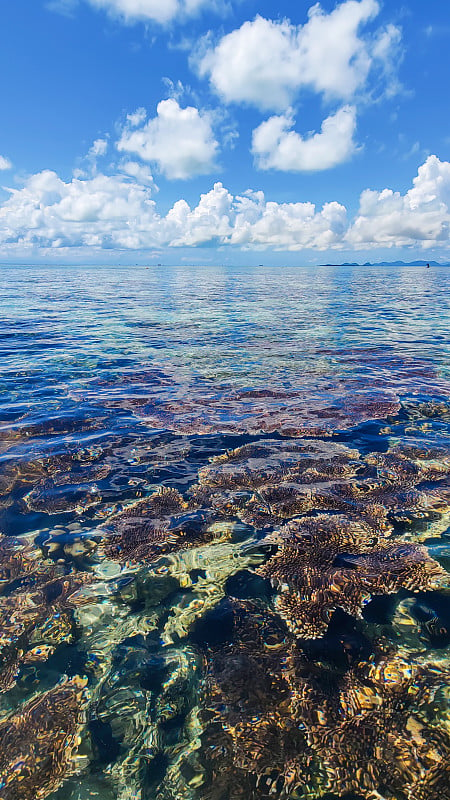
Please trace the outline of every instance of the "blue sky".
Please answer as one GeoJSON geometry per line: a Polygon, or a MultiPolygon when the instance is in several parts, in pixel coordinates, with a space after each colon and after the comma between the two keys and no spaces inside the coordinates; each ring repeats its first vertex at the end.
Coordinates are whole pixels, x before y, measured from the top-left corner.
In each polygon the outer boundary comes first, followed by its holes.
{"type": "Polygon", "coordinates": [[[17,0],[4,6],[0,28],[0,57],[3,79],[0,154],[0,259],[5,262],[31,261],[125,263],[311,263],[346,260],[449,259],[450,213],[450,136],[447,85],[449,70],[450,12],[444,2],[348,0],[318,4],[235,0],[17,0]]]}

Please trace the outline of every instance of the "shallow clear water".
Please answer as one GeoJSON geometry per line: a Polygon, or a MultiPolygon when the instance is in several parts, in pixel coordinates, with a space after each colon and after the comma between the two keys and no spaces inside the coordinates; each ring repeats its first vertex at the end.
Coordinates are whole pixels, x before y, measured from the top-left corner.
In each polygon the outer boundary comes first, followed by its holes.
{"type": "Polygon", "coordinates": [[[42,797],[161,800],[236,800],[240,798],[372,798],[428,800],[447,797],[450,720],[447,691],[450,608],[446,570],[449,566],[450,376],[450,270],[446,268],[222,268],[0,267],[0,746],[0,800],[42,797]]]}

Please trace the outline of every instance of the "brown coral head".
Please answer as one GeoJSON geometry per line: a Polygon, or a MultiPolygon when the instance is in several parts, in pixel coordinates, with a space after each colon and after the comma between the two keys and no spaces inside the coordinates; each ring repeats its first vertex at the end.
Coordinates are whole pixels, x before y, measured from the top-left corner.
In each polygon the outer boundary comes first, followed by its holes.
{"type": "Polygon", "coordinates": [[[431,558],[424,546],[400,542],[369,553],[351,554],[344,554],[339,557],[339,566],[352,570],[356,570],[360,574],[364,584],[376,593],[377,585],[380,590],[389,593],[403,587],[412,591],[423,591],[434,588],[439,588],[447,584],[449,579],[449,574],[438,562],[431,558]]]}

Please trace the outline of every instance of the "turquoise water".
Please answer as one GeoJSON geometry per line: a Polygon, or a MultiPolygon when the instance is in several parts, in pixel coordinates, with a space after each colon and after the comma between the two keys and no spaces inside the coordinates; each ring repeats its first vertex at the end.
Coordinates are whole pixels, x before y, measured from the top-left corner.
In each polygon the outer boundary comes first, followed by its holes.
{"type": "Polygon", "coordinates": [[[424,268],[3,267],[0,273],[0,800],[54,799],[223,800],[278,798],[371,798],[429,800],[448,797],[450,722],[447,691],[450,637],[449,568],[450,374],[450,269],[424,268]]]}

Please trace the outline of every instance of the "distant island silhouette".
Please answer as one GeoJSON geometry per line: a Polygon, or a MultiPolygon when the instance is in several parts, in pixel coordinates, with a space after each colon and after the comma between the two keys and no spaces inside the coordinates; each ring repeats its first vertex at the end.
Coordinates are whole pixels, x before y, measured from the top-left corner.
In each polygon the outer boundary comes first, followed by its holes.
{"type": "Polygon", "coordinates": [[[331,263],[321,264],[318,266],[422,266],[426,267],[427,265],[432,266],[446,266],[448,265],[433,261],[428,262],[423,260],[418,260],[409,262],[399,261],[385,262],[387,261],[377,262],[365,262],[362,264],[355,262],[331,263]]]}

